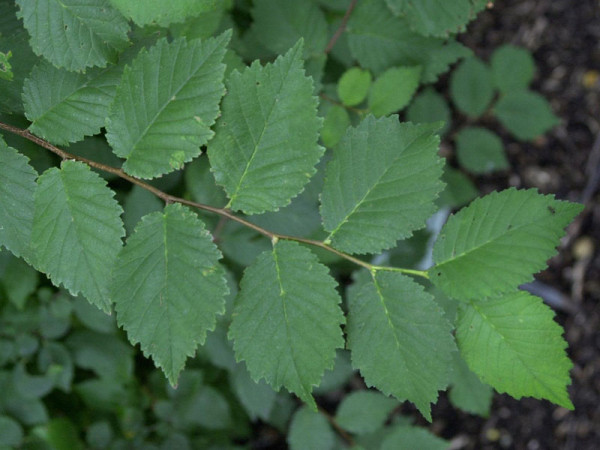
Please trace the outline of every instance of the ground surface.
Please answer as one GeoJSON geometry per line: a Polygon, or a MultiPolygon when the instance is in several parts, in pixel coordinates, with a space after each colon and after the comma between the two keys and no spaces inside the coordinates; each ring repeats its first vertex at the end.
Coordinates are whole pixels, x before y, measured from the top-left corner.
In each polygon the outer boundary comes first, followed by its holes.
{"type": "Polygon", "coordinates": [[[527,47],[533,54],[539,69],[533,86],[550,100],[556,114],[562,118],[562,124],[542,139],[532,144],[518,143],[506,136],[506,145],[512,169],[510,174],[476,179],[477,183],[483,192],[515,185],[521,188],[536,187],[544,193],[555,193],[558,198],[584,202],[587,208],[569,230],[559,256],[551,261],[550,268],[537,278],[566,296],[557,305],[557,320],[565,329],[565,336],[569,344],[568,352],[574,363],[570,393],[576,409],[571,412],[545,402],[529,399],[517,401],[503,395],[495,395],[490,418],[482,419],[453,411],[443,399],[434,410],[434,431],[453,441],[453,448],[476,449],[563,449],[575,450],[600,449],[600,253],[600,190],[600,78],[600,3],[595,0],[508,0],[497,2],[493,8],[485,12],[472,25],[461,40],[486,60],[493,49],[505,42],[527,47]]]}

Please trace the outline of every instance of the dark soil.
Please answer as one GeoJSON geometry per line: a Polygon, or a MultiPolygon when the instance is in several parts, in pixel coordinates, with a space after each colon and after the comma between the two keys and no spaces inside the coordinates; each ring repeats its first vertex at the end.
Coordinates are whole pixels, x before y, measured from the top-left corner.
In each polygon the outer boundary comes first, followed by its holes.
{"type": "Polygon", "coordinates": [[[528,144],[514,141],[497,126],[497,131],[504,137],[512,169],[508,175],[476,179],[483,193],[513,185],[522,188],[537,187],[542,193],[554,193],[559,198],[585,203],[586,209],[569,229],[561,248],[561,254],[551,261],[549,269],[537,276],[553,293],[561,292],[564,296],[555,307],[558,321],[564,328],[574,366],[571,373],[573,382],[569,390],[576,410],[570,411],[547,402],[530,399],[515,400],[505,395],[495,395],[490,417],[485,419],[458,412],[450,407],[443,397],[434,409],[432,430],[450,440],[454,449],[557,449],[600,450],[600,292],[600,190],[600,3],[596,0],[500,0],[470,25],[461,40],[487,61],[491,52],[501,44],[510,43],[528,48],[534,56],[538,69],[533,87],[549,99],[562,124],[543,138],[528,144]]]}

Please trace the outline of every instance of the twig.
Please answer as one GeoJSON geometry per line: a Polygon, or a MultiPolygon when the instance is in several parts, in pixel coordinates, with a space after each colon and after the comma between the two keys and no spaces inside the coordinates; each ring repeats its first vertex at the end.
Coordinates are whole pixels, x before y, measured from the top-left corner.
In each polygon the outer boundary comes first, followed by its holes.
{"type": "Polygon", "coordinates": [[[235,221],[269,238],[272,242],[278,240],[289,240],[321,248],[366,269],[372,272],[379,270],[393,270],[426,277],[428,273],[409,269],[393,268],[386,268],[379,266],[375,266],[336,249],[321,241],[272,232],[234,214],[229,208],[219,208],[189,200],[168,194],[145,182],[126,173],[120,169],[69,153],[34,135],[29,131],[0,122],[0,128],[25,138],[58,155],[64,160],[73,160],[83,162],[89,166],[115,175],[147,190],[162,200],[167,204],[172,203],[178,203],[202,210],[212,212],[224,218],[235,221]]]}
{"type": "Polygon", "coordinates": [[[330,424],[335,430],[350,447],[354,447],[355,443],[354,439],[353,439],[348,432],[339,425],[333,416],[332,416],[326,411],[323,408],[319,407],[319,412],[324,415],[330,424]]]}
{"type": "Polygon", "coordinates": [[[337,41],[345,30],[348,21],[352,12],[356,5],[357,0],[352,0],[345,13],[343,17],[340,25],[328,43],[324,51],[325,55],[329,53],[335,45],[337,41]]]}

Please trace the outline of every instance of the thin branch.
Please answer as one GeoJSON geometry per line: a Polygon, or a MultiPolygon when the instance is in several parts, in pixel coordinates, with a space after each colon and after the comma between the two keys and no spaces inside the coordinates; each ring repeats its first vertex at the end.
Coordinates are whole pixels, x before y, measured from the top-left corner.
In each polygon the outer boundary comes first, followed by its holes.
{"type": "Polygon", "coordinates": [[[128,181],[152,193],[166,203],[178,203],[219,215],[221,218],[235,221],[267,237],[272,241],[279,239],[293,241],[321,248],[364,268],[370,271],[385,270],[393,270],[421,276],[427,278],[427,272],[379,266],[375,266],[334,248],[321,241],[276,233],[270,231],[234,214],[229,208],[219,208],[189,200],[168,194],[145,182],[126,173],[120,169],[69,153],[30,133],[29,131],[0,122],[0,128],[25,138],[54,153],[64,160],[73,160],[82,162],[93,168],[110,173],[128,181]]]}
{"type": "Polygon", "coordinates": [[[343,17],[340,25],[328,43],[324,51],[325,54],[329,54],[342,34],[345,31],[347,23],[353,10],[356,6],[357,0],[352,0],[345,13],[343,17]]]}
{"type": "Polygon", "coordinates": [[[349,446],[353,447],[356,443],[350,434],[337,423],[336,419],[325,410],[319,406],[318,410],[328,421],[335,430],[349,446]]]}

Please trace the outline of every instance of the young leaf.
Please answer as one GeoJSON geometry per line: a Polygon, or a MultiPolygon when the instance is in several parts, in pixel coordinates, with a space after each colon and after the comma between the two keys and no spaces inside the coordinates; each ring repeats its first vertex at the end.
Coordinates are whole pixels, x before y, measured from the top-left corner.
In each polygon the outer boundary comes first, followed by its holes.
{"type": "Polygon", "coordinates": [[[317,99],[313,95],[313,87],[311,79],[305,76],[302,66],[302,42],[299,42],[283,56],[263,67],[257,61],[241,73],[234,71],[228,80],[227,92],[222,105],[223,113],[216,125],[216,137],[208,144],[208,155],[218,184],[224,187],[230,199],[228,206],[248,214],[254,214],[275,210],[288,204],[301,190],[315,172],[314,167],[325,150],[317,144],[321,120],[317,115],[317,99]]]}
{"type": "Polygon", "coordinates": [[[406,17],[414,30],[423,35],[431,35],[445,37],[450,33],[455,33],[459,31],[471,20],[475,18],[477,12],[485,7],[486,3],[480,0],[476,2],[469,0],[453,0],[449,2],[445,0],[386,0],[387,4],[394,14],[406,17]]]}
{"type": "Polygon", "coordinates": [[[458,133],[455,138],[457,158],[460,165],[471,172],[478,174],[483,174],[499,170],[509,169],[509,165],[504,151],[504,147],[501,139],[494,133],[482,127],[464,127],[458,133]]]}
{"type": "Polygon", "coordinates": [[[511,92],[500,98],[494,108],[494,114],[502,124],[512,135],[521,140],[532,140],[551,129],[559,123],[559,119],[553,114],[551,106],[545,98],[536,92],[528,91],[518,91],[516,92],[511,92]]]}
{"type": "Polygon", "coordinates": [[[329,450],[333,449],[335,444],[335,435],[324,415],[317,412],[311,411],[309,408],[303,407],[296,411],[292,419],[287,440],[291,450],[301,450],[310,449],[329,450]]]}
{"type": "Polygon", "coordinates": [[[276,391],[282,386],[293,392],[315,410],[316,405],[311,394],[312,386],[318,384],[325,370],[334,366],[335,349],[344,346],[340,326],[344,320],[334,282],[327,270],[309,250],[294,242],[278,241],[271,250],[263,252],[245,271],[229,334],[234,341],[234,348],[238,362],[244,359],[253,380],[265,379],[276,391]]]}
{"type": "Polygon", "coordinates": [[[73,71],[83,71],[86,67],[99,66],[104,67],[107,63],[115,60],[117,53],[126,47],[128,40],[127,34],[129,26],[126,20],[105,0],[15,0],[20,8],[19,16],[23,18],[24,25],[31,37],[31,47],[36,54],[44,57],[54,65],[73,71]]]}
{"type": "Polygon", "coordinates": [[[435,126],[399,123],[397,116],[379,119],[369,116],[357,127],[348,129],[345,136],[336,148],[333,157],[327,167],[326,178],[321,200],[321,213],[325,230],[330,233],[326,241],[342,251],[354,253],[375,253],[394,246],[397,240],[410,236],[412,231],[425,225],[425,220],[435,211],[434,200],[444,185],[439,180],[444,162],[437,155],[438,140],[435,126]]]}
{"type": "Polygon", "coordinates": [[[324,14],[314,2],[308,1],[257,0],[253,2],[252,15],[254,19],[252,29],[261,44],[276,54],[282,54],[295,45],[300,38],[304,40],[304,53],[306,57],[322,53],[327,43],[328,37],[328,27],[324,14]]]}
{"type": "Polygon", "coordinates": [[[193,355],[198,345],[204,343],[207,331],[214,329],[217,314],[223,314],[226,295],[228,291],[224,272],[217,262],[222,257],[204,226],[193,212],[178,204],[169,204],[162,212],[154,212],[143,218],[119,255],[113,273],[111,295],[116,305],[118,323],[127,331],[129,339],[133,344],[139,343],[144,354],[152,357],[157,367],[161,368],[172,385],[176,385],[179,374],[184,367],[186,358],[193,355]]]}
{"type": "Polygon", "coordinates": [[[520,90],[526,89],[533,79],[535,70],[535,64],[532,55],[524,48],[506,44],[496,49],[493,53],[491,59],[491,66],[494,83],[497,88],[503,93],[508,93],[520,90]]]}
{"type": "Polygon", "coordinates": [[[56,144],[65,144],[81,140],[86,136],[98,134],[105,121],[109,106],[113,99],[121,72],[118,67],[112,66],[101,71],[90,71],[86,74],[81,74],[57,68],[48,63],[42,63],[33,69],[28,79],[25,80],[23,90],[23,100],[25,108],[25,114],[32,123],[29,128],[33,133],[56,144]]]}
{"type": "Polygon", "coordinates": [[[457,326],[457,341],[462,355],[471,369],[500,393],[505,392],[518,399],[524,396],[547,399],[568,409],[574,409],[565,387],[570,383],[569,371],[572,365],[565,352],[567,344],[562,337],[562,329],[553,319],[553,312],[541,299],[522,291],[516,291],[501,297],[461,305],[457,326]]]}
{"type": "Polygon", "coordinates": [[[218,2],[214,0],[171,0],[167,2],[160,0],[145,0],[142,2],[133,0],[109,0],[112,5],[120,11],[124,15],[140,26],[149,25],[158,25],[165,27],[174,22],[183,22],[188,18],[197,16],[210,11],[216,10],[218,2]]]}
{"type": "Polygon", "coordinates": [[[435,266],[430,269],[429,274],[432,281],[449,296],[459,299],[478,299],[514,290],[519,285],[533,279],[532,274],[546,267],[546,261],[554,255],[565,226],[583,209],[582,205],[554,199],[553,195],[541,195],[535,190],[517,190],[512,188],[501,192],[495,192],[475,201],[451,217],[443,228],[434,246],[433,255],[435,266]]]}
{"type": "Polygon", "coordinates": [[[354,368],[359,369],[367,384],[375,387],[385,394],[394,396],[400,400],[409,400],[415,404],[424,417],[431,421],[430,403],[437,401],[438,391],[446,387],[449,380],[448,368],[455,348],[451,327],[444,317],[442,310],[428,293],[419,285],[406,276],[396,272],[377,272],[372,282],[367,282],[358,288],[350,290],[348,322],[346,330],[354,368]]]}
{"type": "Polygon", "coordinates": [[[224,92],[223,77],[225,66],[222,61],[230,35],[227,31],[215,39],[187,41],[183,38],[169,42],[163,38],[148,51],[142,50],[130,66],[126,67],[107,121],[107,138],[117,155],[126,158],[123,169],[130,174],[142,178],[152,178],[181,168],[183,164],[200,154],[200,146],[205,144],[214,134],[210,128],[218,114],[220,100],[224,92]]]}
{"type": "Polygon", "coordinates": [[[406,111],[406,118],[413,123],[423,123],[444,122],[444,125],[439,132],[442,136],[448,130],[451,120],[451,113],[448,104],[443,96],[430,87],[428,87],[415,97],[409,106],[406,111]]]}
{"type": "Polygon", "coordinates": [[[325,146],[331,148],[335,146],[341,139],[350,125],[351,123],[350,117],[346,109],[338,105],[333,105],[328,110],[323,123],[323,127],[321,131],[321,140],[325,146]]]}
{"type": "Polygon", "coordinates": [[[358,67],[352,67],[342,74],[337,85],[337,93],[343,103],[348,106],[354,106],[360,104],[366,97],[371,87],[372,76],[369,71],[361,69],[358,67]]]}
{"type": "Polygon", "coordinates": [[[351,433],[363,434],[373,432],[382,426],[387,419],[390,412],[399,404],[396,400],[387,397],[378,392],[370,390],[362,390],[353,392],[344,397],[337,409],[335,419],[340,426],[351,433]]]}
{"type": "Polygon", "coordinates": [[[31,232],[34,218],[34,196],[37,186],[35,181],[38,173],[28,164],[28,158],[6,144],[0,136],[0,244],[17,256],[22,257],[31,263],[33,255],[30,245],[31,232]]]}
{"type": "Polygon", "coordinates": [[[425,429],[412,426],[401,425],[396,427],[394,431],[385,438],[379,450],[412,450],[416,449],[439,450],[447,450],[449,447],[449,442],[443,440],[425,429]]]}
{"type": "Polygon", "coordinates": [[[493,98],[494,92],[491,74],[489,69],[484,62],[474,57],[463,61],[453,72],[450,81],[450,92],[453,102],[460,111],[471,117],[476,118],[485,112],[493,98]]]}
{"type": "Polygon", "coordinates": [[[369,110],[377,117],[383,116],[403,109],[409,102],[418,87],[422,69],[419,65],[393,68],[387,70],[379,77],[374,81],[369,97],[369,110]]]}
{"type": "Polygon", "coordinates": [[[80,292],[92,303],[107,312],[111,309],[108,294],[111,270],[122,245],[121,240],[124,234],[123,224],[120,218],[122,209],[114,199],[114,192],[107,187],[104,180],[83,163],[67,160],[62,163],[60,168],[51,168],[38,178],[38,185],[35,197],[35,210],[32,234],[31,238],[39,270],[47,274],[55,285],[62,283],[74,296],[80,292]]]}

